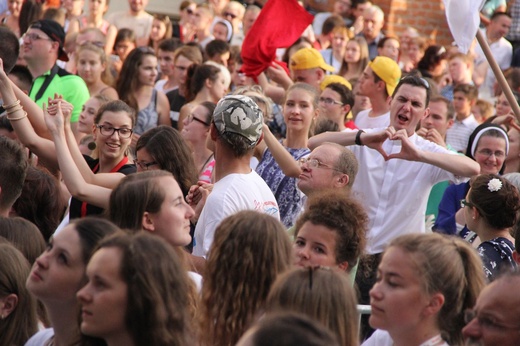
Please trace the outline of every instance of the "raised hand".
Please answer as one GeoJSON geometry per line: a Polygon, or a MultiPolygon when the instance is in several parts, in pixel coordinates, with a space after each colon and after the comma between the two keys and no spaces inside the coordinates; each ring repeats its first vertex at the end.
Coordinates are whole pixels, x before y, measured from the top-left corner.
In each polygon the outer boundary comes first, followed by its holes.
{"type": "Polygon", "coordinates": [[[360,138],[362,144],[372,149],[376,150],[383,156],[385,160],[388,160],[388,155],[382,146],[385,141],[393,136],[396,130],[391,126],[386,129],[382,131],[373,133],[363,133],[360,138]]]}
{"type": "Polygon", "coordinates": [[[433,128],[429,129],[424,128],[420,128],[416,133],[420,136],[443,147],[446,147],[446,143],[441,135],[437,130],[433,128]]]}
{"type": "Polygon", "coordinates": [[[405,129],[398,130],[393,135],[389,136],[389,140],[401,140],[401,152],[389,155],[385,158],[388,160],[397,158],[406,160],[411,161],[420,161],[420,152],[410,140],[407,133],[405,129]]]}
{"type": "Polygon", "coordinates": [[[43,103],[43,107],[44,119],[48,129],[53,136],[59,134],[64,128],[64,119],[63,114],[60,103],[59,101],[58,103],[48,107],[46,103],[43,103]]]}

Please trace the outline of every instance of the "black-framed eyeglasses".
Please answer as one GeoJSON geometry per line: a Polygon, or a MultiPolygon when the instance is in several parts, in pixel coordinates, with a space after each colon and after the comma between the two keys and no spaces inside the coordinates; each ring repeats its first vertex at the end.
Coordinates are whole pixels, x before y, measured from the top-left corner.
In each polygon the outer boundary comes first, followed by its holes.
{"type": "Polygon", "coordinates": [[[460,200],[460,207],[463,208],[467,206],[468,207],[475,207],[475,205],[473,203],[469,202],[465,199],[461,199],[463,200],[460,200]]]}
{"type": "Polygon", "coordinates": [[[154,161],[150,162],[137,161],[136,159],[135,164],[138,166],[143,170],[148,170],[150,166],[157,165],[158,163],[154,161]]]}
{"type": "Polygon", "coordinates": [[[101,135],[108,137],[112,136],[115,132],[118,132],[119,137],[125,139],[130,138],[133,133],[133,130],[129,128],[116,128],[111,126],[105,125],[96,125],[97,128],[99,128],[101,135]]]}
{"type": "Polygon", "coordinates": [[[189,114],[187,118],[187,122],[190,123],[194,121],[196,121],[200,123],[205,125],[206,126],[210,126],[210,124],[196,117],[192,114],[189,114]]]}
{"type": "Polygon", "coordinates": [[[22,40],[24,41],[27,39],[31,40],[29,41],[45,40],[49,41],[53,41],[51,38],[47,37],[41,36],[35,33],[27,33],[26,31],[26,33],[22,35],[22,40]]]}
{"type": "Polygon", "coordinates": [[[232,13],[226,12],[222,15],[227,18],[227,17],[231,17],[231,19],[234,19],[238,16],[232,13]]]}
{"type": "Polygon", "coordinates": [[[328,169],[337,171],[338,172],[343,173],[343,172],[332,166],[323,163],[317,159],[313,158],[314,159],[306,158],[301,158],[299,161],[300,166],[304,165],[302,164],[307,164],[308,167],[313,169],[320,168],[328,169]]]}
{"type": "Polygon", "coordinates": [[[339,105],[343,105],[343,103],[339,101],[334,100],[330,98],[320,97],[319,100],[319,102],[321,102],[325,104],[330,105],[336,104],[339,105]]]}
{"type": "Polygon", "coordinates": [[[491,316],[480,316],[475,310],[471,309],[466,309],[464,312],[464,320],[466,324],[470,323],[472,321],[476,318],[478,324],[482,327],[487,329],[504,330],[515,330],[520,332],[520,326],[512,326],[504,324],[498,322],[495,317],[491,316]]]}

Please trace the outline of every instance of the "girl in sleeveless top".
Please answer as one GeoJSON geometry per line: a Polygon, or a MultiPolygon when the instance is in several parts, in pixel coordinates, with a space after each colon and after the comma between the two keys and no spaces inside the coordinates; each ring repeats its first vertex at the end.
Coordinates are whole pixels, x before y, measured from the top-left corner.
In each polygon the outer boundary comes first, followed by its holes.
{"type": "Polygon", "coordinates": [[[0,20],[1,23],[9,28],[15,33],[17,37],[21,36],[19,24],[19,19],[22,6],[25,0],[9,0],[7,2],[8,6],[9,14],[5,14],[0,20]]]}
{"type": "Polygon", "coordinates": [[[116,84],[116,88],[121,99],[136,110],[138,112],[136,123],[134,127],[133,147],[141,134],[150,129],[159,125],[170,125],[169,110],[169,102],[164,94],[154,89],[155,81],[158,75],[157,68],[157,59],[152,49],[148,47],[140,47],[133,50],[128,56],[124,63],[118,80],[116,84]]]}
{"type": "Polygon", "coordinates": [[[67,33],[69,35],[80,32],[83,29],[89,27],[94,27],[100,29],[106,36],[105,51],[107,55],[111,55],[117,33],[117,28],[104,19],[103,17],[108,9],[108,0],[89,0],[88,14],[79,16],[71,20],[67,33]]]}

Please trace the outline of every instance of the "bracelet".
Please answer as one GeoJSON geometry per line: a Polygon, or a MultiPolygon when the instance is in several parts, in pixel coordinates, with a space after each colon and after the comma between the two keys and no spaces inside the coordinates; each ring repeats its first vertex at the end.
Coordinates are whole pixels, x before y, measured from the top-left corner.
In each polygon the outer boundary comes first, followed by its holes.
{"type": "Polygon", "coordinates": [[[27,112],[24,111],[23,113],[24,113],[23,115],[15,118],[12,118],[8,116],[6,118],[10,121],[17,121],[23,119],[27,117],[27,112]]]}
{"type": "Polygon", "coordinates": [[[355,140],[355,144],[358,145],[362,146],[363,144],[361,142],[361,134],[366,132],[362,130],[359,130],[356,135],[355,140]]]}
{"type": "Polygon", "coordinates": [[[21,110],[23,110],[23,107],[20,105],[16,106],[18,107],[8,109],[7,111],[6,109],[6,113],[9,115],[21,110]]]}
{"type": "Polygon", "coordinates": [[[6,111],[10,109],[20,105],[20,100],[16,100],[13,104],[9,105],[3,105],[3,107],[6,111]]]}

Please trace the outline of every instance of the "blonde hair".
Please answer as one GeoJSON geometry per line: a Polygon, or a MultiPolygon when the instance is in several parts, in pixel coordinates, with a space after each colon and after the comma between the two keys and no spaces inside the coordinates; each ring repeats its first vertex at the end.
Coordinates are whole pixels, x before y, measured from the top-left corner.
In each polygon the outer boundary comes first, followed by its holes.
{"type": "Polygon", "coordinates": [[[389,248],[396,247],[408,253],[412,259],[411,263],[421,281],[424,290],[427,294],[442,293],[445,299],[444,303],[438,314],[437,321],[443,337],[448,343],[454,345],[463,344],[463,337],[461,331],[465,324],[464,319],[464,310],[473,307],[480,292],[484,288],[486,281],[480,257],[470,245],[461,239],[454,237],[447,237],[436,233],[424,234],[413,233],[401,236],[395,239],[389,244],[389,248]]]}
{"type": "Polygon", "coordinates": [[[266,309],[267,313],[289,311],[302,313],[323,324],[337,336],[341,346],[358,345],[358,317],[355,293],[347,276],[329,268],[317,267],[295,269],[279,277],[274,284],[268,297],[266,309]]]}
{"type": "Polygon", "coordinates": [[[102,82],[109,86],[113,87],[114,83],[114,79],[110,71],[106,54],[103,48],[90,42],[86,42],[76,47],[76,54],[78,58],[78,64],[79,60],[79,54],[84,51],[89,51],[93,52],[99,56],[101,64],[105,67],[104,71],[101,74],[101,78],[102,82]]]}

